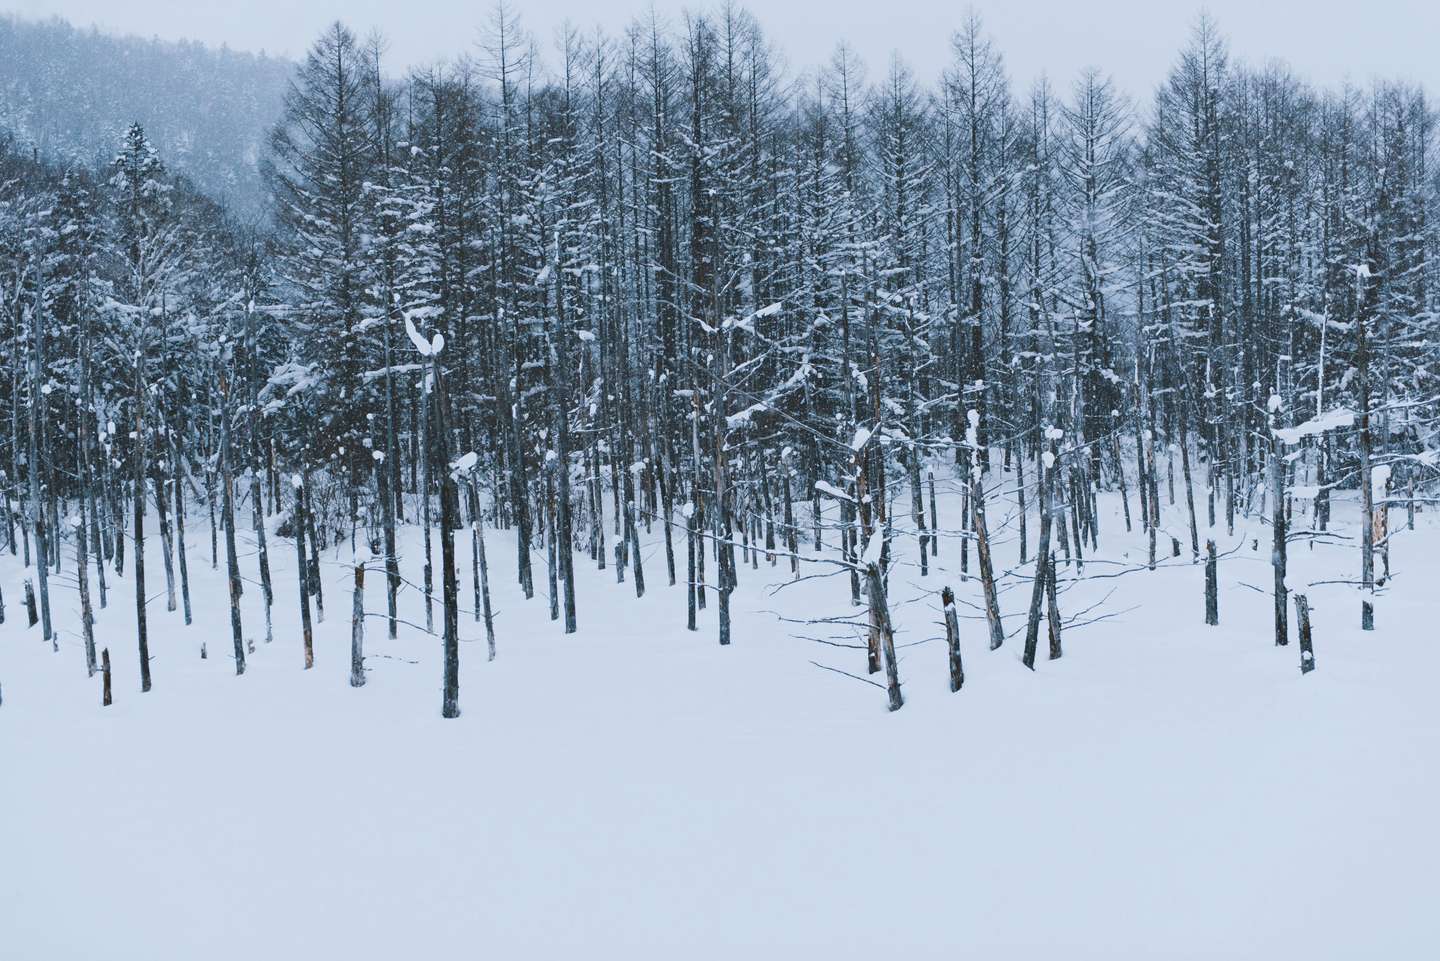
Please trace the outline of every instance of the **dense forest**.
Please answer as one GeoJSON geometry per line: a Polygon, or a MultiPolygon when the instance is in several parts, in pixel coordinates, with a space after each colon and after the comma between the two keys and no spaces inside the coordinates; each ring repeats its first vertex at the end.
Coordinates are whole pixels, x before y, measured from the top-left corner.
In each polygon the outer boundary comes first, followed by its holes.
{"type": "MultiPolygon", "coordinates": [[[[170,108],[229,82],[169,80],[171,96],[143,115],[132,102],[96,109],[103,122],[132,123],[107,149],[107,163],[33,154],[20,137],[0,157],[0,485],[4,548],[33,567],[41,630],[49,634],[56,574],[71,575],[84,607],[88,662],[95,613],[125,579],[137,598],[139,660],[150,687],[148,641],[156,616],[189,622],[188,568],[201,563],[229,571],[232,636],[226,642],[239,674],[250,637],[269,634],[270,608],[299,596],[309,665],[311,606],[325,604],[321,554],[342,551],[355,567],[354,685],[364,684],[363,572],[383,587],[389,635],[398,631],[397,593],[425,595],[425,630],[444,640],[443,713],[459,714],[460,619],[484,620],[491,657],[496,649],[484,539],[499,528],[516,544],[516,573],[568,632],[583,629],[577,563],[611,568],[620,592],[675,584],[674,617],[731,643],[730,597],[750,566],[786,565],[796,577],[832,576],[835,607],[815,620],[859,624],[865,638],[849,667],[881,677],[892,710],[903,705],[888,586],[899,565],[923,575],[943,546],[967,572],[962,597],[946,596],[953,690],[962,684],[954,604],[963,603],[994,649],[1014,637],[1033,667],[1038,653],[1061,656],[1057,568],[1080,573],[1107,532],[1095,504],[1119,497],[1126,528],[1148,533],[1148,551],[1127,574],[1179,562],[1206,569],[1213,598],[1218,533],[1257,516],[1269,526],[1276,643],[1308,642],[1304,597],[1286,571],[1299,543],[1332,542],[1351,552],[1354,608],[1334,615],[1373,626],[1392,534],[1432,502],[1440,463],[1434,117],[1425,91],[1390,82],[1322,91],[1282,66],[1232,62],[1221,28],[1203,16],[1156,92],[1133,104],[1099,69],[1018,90],[976,14],[963,17],[943,76],[915,78],[900,55],[868,68],[843,44],[814,71],[788,72],[754,17],[732,5],[667,23],[651,15],[614,36],[565,30],[550,45],[497,7],[472,58],[401,78],[388,73],[381,44],[336,23],[296,69],[259,156],[270,217],[262,224],[227,206],[187,149],[233,160],[244,148],[194,131],[184,148],[170,108]],[[299,585],[272,583],[268,557],[277,550],[301,557],[299,585]],[[1362,522],[1346,532],[1331,526],[1332,500],[1357,495],[1362,522]],[[243,624],[240,596],[264,596],[265,625],[243,624]],[[144,570],[143,538],[159,534],[163,572],[144,570]],[[396,532],[418,526],[421,556],[402,556],[396,532]],[[996,543],[1018,545],[1018,565],[1000,569],[996,543]],[[474,583],[461,585],[457,552],[474,557],[474,583]],[[161,582],[171,616],[145,612],[161,582]],[[641,536],[664,537],[647,567],[641,536]]],[[[40,84],[63,64],[6,66],[40,84]]],[[[246,111],[266,104],[262,88],[244,92],[246,111]]]]}

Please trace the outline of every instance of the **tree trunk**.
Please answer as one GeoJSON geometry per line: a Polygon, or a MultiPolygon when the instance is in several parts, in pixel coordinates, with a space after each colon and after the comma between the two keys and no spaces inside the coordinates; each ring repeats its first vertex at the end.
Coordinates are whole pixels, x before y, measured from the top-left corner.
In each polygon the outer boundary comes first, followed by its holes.
{"type": "Polygon", "coordinates": [[[1285,470],[1284,461],[1284,445],[1275,432],[1279,427],[1279,404],[1278,395],[1272,395],[1270,414],[1271,441],[1270,480],[1272,503],[1272,551],[1275,645],[1280,646],[1288,645],[1288,612],[1286,580],[1286,568],[1287,522],[1284,507],[1285,494],[1284,487],[1285,470]]]}
{"type": "Polygon", "coordinates": [[[870,618],[873,630],[879,635],[885,663],[887,694],[890,712],[898,711],[903,705],[903,697],[901,693],[893,631],[885,591],[878,564],[869,562],[866,573],[867,593],[870,609],[870,618]]]}
{"type": "Polygon", "coordinates": [[[1057,575],[1056,566],[1052,555],[1047,567],[1046,574],[1047,620],[1049,643],[1049,660],[1059,659],[1062,655],[1061,635],[1062,625],[1057,599],[1057,575]]]}
{"type": "Polygon", "coordinates": [[[294,507],[291,520],[297,553],[297,578],[302,625],[304,656],[304,668],[308,670],[313,667],[314,661],[313,638],[307,573],[305,507],[305,499],[303,495],[304,480],[298,473],[293,479],[295,489],[294,496],[294,507]]]}
{"type": "MultiPolygon", "coordinates": [[[[1055,468],[1053,461],[1050,465],[1042,465],[1040,473],[1040,488],[1037,495],[1040,525],[1035,561],[1036,568],[1032,583],[1032,595],[1028,613],[1026,637],[1022,661],[1026,667],[1033,670],[1038,647],[1038,629],[1048,584],[1048,568],[1053,565],[1053,554],[1050,549],[1051,531],[1053,521],[1050,488],[1055,468]]],[[[1053,441],[1050,450],[1046,452],[1053,458],[1053,441]]]]}
{"type": "Polygon", "coordinates": [[[1003,645],[1004,633],[999,606],[990,548],[985,510],[985,495],[978,465],[972,476],[971,488],[972,494],[973,525],[977,544],[977,553],[990,638],[990,649],[995,650],[1003,645]]]}
{"type": "Polygon", "coordinates": [[[366,680],[364,666],[364,588],[365,564],[362,560],[354,565],[354,582],[352,616],[351,661],[350,687],[363,687],[366,680]]]}
{"type": "Polygon", "coordinates": [[[1294,597],[1297,617],[1302,676],[1314,670],[1315,666],[1313,651],[1309,603],[1306,594],[1296,591],[1294,597]]]}
{"type": "Polygon", "coordinates": [[[1219,625],[1218,610],[1217,556],[1214,539],[1207,539],[1206,546],[1207,557],[1205,569],[1205,624],[1212,626],[1219,625]]]}
{"type": "Polygon", "coordinates": [[[83,513],[74,523],[76,537],[77,575],[83,636],[85,648],[87,675],[93,677],[96,670],[96,652],[93,629],[93,616],[89,586],[88,553],[88,535],[86,520],[83,513]]]}
{"type": "Polygon", "coordinates": [[[148,692],[151,688],[146,611],[144,551],[144,526],[146,487],[144,363],[142,354],[137,358],[135,376],[135,414],[134,487],[133,505],[134,515],[134,573],[136,604],[137,633],[142,684],[142,692],[148,692]]]}
{"type": "Polygon", "coordinates": [[[950,692],[958,692],[964,684],[964,674],[959,639],[958,619],[955,608],[953,592],[948,586],[942,590],[941,594],[949,657],[950,683],[950,692]]]}

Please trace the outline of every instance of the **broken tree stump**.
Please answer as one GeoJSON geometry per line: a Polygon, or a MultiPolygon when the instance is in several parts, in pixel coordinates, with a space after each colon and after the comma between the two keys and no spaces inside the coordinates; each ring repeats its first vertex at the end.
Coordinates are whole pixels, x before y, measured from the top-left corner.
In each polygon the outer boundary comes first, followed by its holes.
{"type": "Polygon", "coordinates": [[[953,592],[949,586],[942,589],[941,594],[949,657],[950,687],[951,692],[958,692],[964,684],[964,674],[959,643],[958,617],[955,609],[953,592]]]}
{"type": "Polygon", "coordinates": [[[1310,616],[1310,609],[1307,596],[1303,593],[1295,592],[1293,596],[1296,610],[1300,652],[1302,676],[1314,670],[1315,665],[1312,642],[1312,636],[1310,616]]]}

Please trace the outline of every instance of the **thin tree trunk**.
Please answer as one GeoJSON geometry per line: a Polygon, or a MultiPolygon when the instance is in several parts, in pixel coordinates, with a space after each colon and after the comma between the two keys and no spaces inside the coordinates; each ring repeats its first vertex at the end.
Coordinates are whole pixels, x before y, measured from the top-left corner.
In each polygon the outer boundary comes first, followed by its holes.
{"type": "Polygon", "coordinates": [[[1212,626],[1218,625],[1219,621],[1218,610],[1218,580],[1216,546],[1213,539],[1207,539],[1206,546],[1207,559],[1205,569],[1205,624],[1212,626]]]}
{"type": "Polygon", "coordinates": [[[305,499],[303,495],[304,480],[298,473],[293,479],[295,489],[294,496],[294,509],[291,520],[297,552],[297,574],[303,638],[304,660],[304,668],[308,670],[314,666],[313,636],[309,598],[305,536],[305,499]]]}
{"type": "Polygon", "coordinates": [[[144,550],[144,523],[146,492],[145,417],[144,367],[143,351],[138,353],[135,374],[135,414],[134,485],[133,507],[134,513],[134,573],[136,604],[137,633],[143,693],[151,689],[146,608],[144,550]]]}
{"type": "Polygon", "coordinates": [[[944,621],[946,630],[949,659],[950,687],[951,692],[957,692],[962,688],[964,681],[964,674],[959,639],[958,619],[954,603],[953,591],[947,585],[941,593],[944,621]]]}
{"type": "Polygon", "coordinates": [[[350,686],[355,687],[365,686],[366,678],[364,667],[364,591],[365,563],[362,559],[354,565],[354,581],[352,615],[351,661],[350,686]]]}
{"type": "MultiPolygon", "coordinates": [[[[83,512],[75,521],[74,526],[76,537],[77,573],[82,629],[85,648],[87,675],[93,677],[96,670],[96,652],[93,628],[93,616],[89,586],[88,553],[88,535],[86,519],[83,512]]],[[[0,613],[1,621],[4,613],[0,613]]]]}
{"type": "Polygon", "coordinates": [[[1302,676],[1314,670],[1315,664],[1313,652],[1310,610],[1307,595],[1298,591],[1293,594],[1297,616],[1299,645],[1300,651],[1302,676]]]}
{"type": "Polygon", "coordinates": [[[872,627],[879,636],[885,664],[888,703],[890,712],[898,711],[903,705],[903,697],[901,693],[893,631],[883,582],[881,577],[878,563],[868,563],[867,568],[867,591],[872,627]]]}

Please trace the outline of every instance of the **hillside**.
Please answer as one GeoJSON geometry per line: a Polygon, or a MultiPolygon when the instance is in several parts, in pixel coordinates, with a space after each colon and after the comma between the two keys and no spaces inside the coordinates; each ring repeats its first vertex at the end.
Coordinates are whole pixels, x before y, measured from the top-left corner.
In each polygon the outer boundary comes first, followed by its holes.
{"type": "Polygon", "coordinates": [[[188,42],[177,43],[109,35],[76,27],[57,19],[38,22],[0,15],[0,129],[22,146],[33,146],[54,159],[71,159],[85,165],[106,161],[115,151],[121,133],[131,121],[140,121],[168,165],[191,178],[201,190],[231,207],[241,219],[253,216],[262,208],[262,188],[258,167],[268,130],[278,117],[293,65],[287,61],[188,42]]]}

